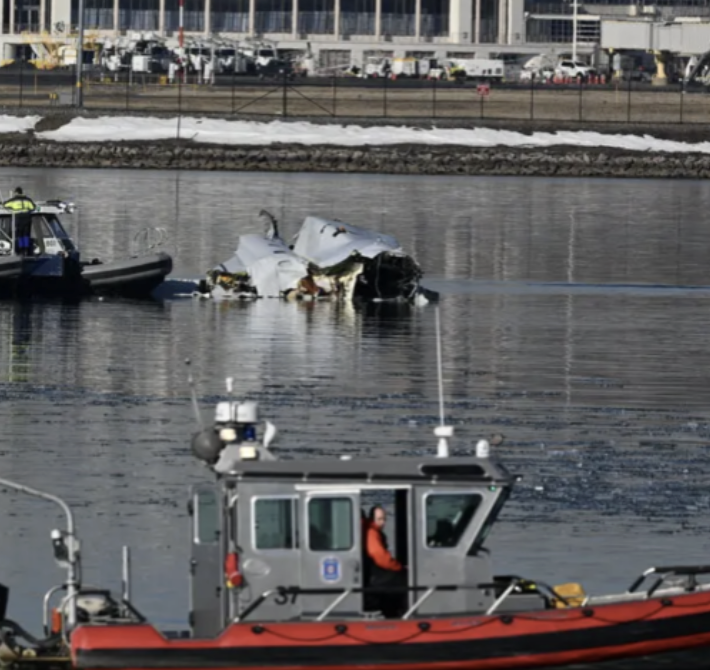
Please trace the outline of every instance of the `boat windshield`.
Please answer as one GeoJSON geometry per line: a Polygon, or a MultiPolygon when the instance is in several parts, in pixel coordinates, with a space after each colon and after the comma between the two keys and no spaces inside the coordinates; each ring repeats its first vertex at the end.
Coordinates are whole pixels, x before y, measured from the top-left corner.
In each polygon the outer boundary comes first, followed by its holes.
{"type": "Polygon", "coordinates": [[[50,214],[45,214],[44,216],[45,220],[54,236],[62,241],[64,247],[68,252],[76,249],[71,239],[56,215],[50,214]]]}
{"type": "Polygon", "coordinates": [[[468,552],[468,556],[476,555],[484,543],[490,531],[497,519],[503,507],[507,501],[511,493],[510,487],[504,487],[495,503],[493,508],[487,518],[468,552]]]}
{"type": "Polygon", "coordinates": [[[452,548],[457,546],[471,522],[483,499],[481,495],[474,493],[436,493],[426,495],[426,510],[425,533],[427,547],[437,547],[452,548]]]}

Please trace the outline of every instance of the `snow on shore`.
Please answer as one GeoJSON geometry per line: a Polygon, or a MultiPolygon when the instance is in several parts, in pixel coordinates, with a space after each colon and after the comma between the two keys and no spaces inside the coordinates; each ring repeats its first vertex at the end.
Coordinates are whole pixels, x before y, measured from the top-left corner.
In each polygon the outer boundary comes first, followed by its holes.
{"type": "MultiPolygon", "coordinates": [[[[390,126],[368,127],[276,121],[266,122],[183,117],[180,122],[180,138],[200,143],[250,146],[280,143],[294,143],[306,145],[332,145],[354,147],[369,145],[376,146],[401,144],[442,145],[460,145],[474,147],[547,147],[563,145],[583,148],[600,147],[630,150],[686,153],[693,152],[710,154],[710,142],[692,143],[659,139],[646,135],[615,135],[583,131],[537,132],[527,135],[518,132],[485,128],[465,129],[424,129],[390,126]]],[[[67,142],[88,142],[174,139],[177,134],[177,118],[165,119],[150,117],[118,117],[76,118],[57,130],[36,133],[39,139],[67,142]]],[[[0,117],[0,132],[22,132],[33,126],[39,117],[0,117]]]]}

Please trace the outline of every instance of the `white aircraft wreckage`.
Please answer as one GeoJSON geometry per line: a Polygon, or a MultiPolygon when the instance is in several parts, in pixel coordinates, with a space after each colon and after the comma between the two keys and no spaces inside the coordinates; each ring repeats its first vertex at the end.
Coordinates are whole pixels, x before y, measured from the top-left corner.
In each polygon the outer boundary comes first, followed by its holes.
{"type": "Polygon", "coordinates": [[[422,287],[419,282],[423,274],[419,264],[403,250],[394,237],[373,232],[345,223],[312,216],[306,218],[290,246],[279,235],[277,222],[271,214],[262,209],[260,217],[266,220],[268,227],[265,235],[247,234],[241,236],[235,254],[228,260],[209,271],[199,287],[199,294],[217,299],[236,299],[279,298],[290,300],[311,300],[334,299],[358,302],[381,301],[403,301],[422,303],[438,300],[438,293],[422,287]]]}

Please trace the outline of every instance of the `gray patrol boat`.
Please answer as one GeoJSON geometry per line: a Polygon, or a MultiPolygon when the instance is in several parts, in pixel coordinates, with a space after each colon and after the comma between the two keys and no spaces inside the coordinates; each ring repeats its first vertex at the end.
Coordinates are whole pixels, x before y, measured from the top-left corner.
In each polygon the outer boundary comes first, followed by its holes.
{"type": "Polygon", "coordinates": [[[67,579],[44,598],[45,639],[36,639],[5,616],[8,590],[0,588],[0,658],[10,667],[80,668],[89,670],[218,669],[261,670],[320,668],[328,670],[509,670],[523,668],[623,669],[652,667],[707,668],[710,664],[710,587],[702,581],[710,566],[673,566],[647,569],[623,593],[591,597],[577,584],[551,585],[514,575],[496,575],[485,541],[519,478],[492,455],[490,443],[481,439],[469,455],[451,457],[448,442],[454,431],[443,423],[435,429],[439,444],[432,455],[367,459],[326,454],[313,458],[279,458],[271,448],[277,429],[268,421],[260,431],[256,403],[228,400],[217,403],[213,425],[202,426],[192,441],[192,451],[215,480],[192,488],[189,499],[191,548],[189,631],[169,633],[146,621],[131,602],[128,551],[124,552],[123,591],[119,596],[80,583],[81,550],[70,509],[59,498],[1,479],[2,484],[58,503],[68,516],[67,529],[51,534],[56,560],[67,572],[67,579]],[[392,520],[387,529],[395,559],[407,568],[397,586],[379,587],[369,583],[362,508],[371,501],[384,501],[392,520]],[[394,598],[400,609],[387,616],[394,598]]]}

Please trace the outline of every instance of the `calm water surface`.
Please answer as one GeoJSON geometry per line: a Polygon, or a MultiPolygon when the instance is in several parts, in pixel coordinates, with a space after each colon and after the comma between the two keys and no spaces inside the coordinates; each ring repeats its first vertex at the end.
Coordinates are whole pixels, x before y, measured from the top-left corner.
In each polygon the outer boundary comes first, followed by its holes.
{"type": "MultiPolygon", "coordinates": [[[[240,233],[259,231],[255,215],[264,206],[280,217],[283,236],[290,236],[309,212],[339,218],[394,234],[422,262],[430,285],[442,292],[445,382],[449,414],[457,429],[454,446],[466,452],[479,437],[501,432],[507,438],[498,451],[525,478],[490,539],[498,571],[558,582],[580,580],[590,592],[626,588],[639,571],[654,563],[707,562],[709,544],[710,383],[709,314],[710,183],[692,182],[182,173],[83,170],[0,170],[4,192],[18,184],[39,198],[73,198],[81,208],[68,224],[88,258],[118,256],[130,250],[137,232],[147,224],[168,229],[178,277],[196,276],[230,255],[240,233]]],[[[239,393],[261,401],[261,408],[280,428],[279,448],[293,455],[334,452],[406,454],[436,448],[432,432],[437,413],[433,310],[377,306],[361,310],[330,304],[282,304],[273,300],[238,306],[184,299],[159,304],[92,300],[76,305],[56,303],[0,304],[0,474],[65,496],[77,509],[87,582],[119,585],[121,545],[132,546],[136,606],[160,621],[184,623],[188,604],[187,486],[209,478],[188,450],[194,423],[189,409],[184,359],[192,358],[206,416],[223,391],[223,377],[234,375],[239,393]]],[[[48,531],[60,522],[52,507],[8,491],[0,496],[0,581],[12,585],[10,614],[37,631],[42,593],[63,576],[52,562],[48,531]]]]}

